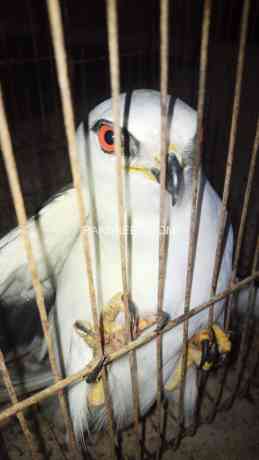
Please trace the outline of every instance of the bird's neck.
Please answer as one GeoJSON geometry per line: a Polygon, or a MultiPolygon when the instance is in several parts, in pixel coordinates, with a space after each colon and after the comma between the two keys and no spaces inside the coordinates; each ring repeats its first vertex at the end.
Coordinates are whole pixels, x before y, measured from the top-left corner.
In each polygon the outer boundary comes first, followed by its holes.
{"type": "MultiPolygon", "coordinates": [[[[125,179],[124,195],[125,207],[125,221],[130,222],[130,225],[134,226],[142,223],[145,226],[159,224],[160,206],[160,186],[158,183],[149,181],[148,179],[137,174],[129,174],[125,179]]],[[[90,209],[90,218],[91,224],[95,227],[100,227],[105,232],[117,232],[119,227],[119,205],[116,174],[109,180],[97,180],[94,185],[94,193],[85,190],[87,198],[87,208],[90,209]]],[[[179,199],[173,208],[173,212],[184,212],[188,209],[192,202],[193,186],[193,170],[190,166],[184,169],[184,175],[182,188],[179,199]]],[[[167,192],[166,199],[170,207],[170,196],[167,192]]]]}

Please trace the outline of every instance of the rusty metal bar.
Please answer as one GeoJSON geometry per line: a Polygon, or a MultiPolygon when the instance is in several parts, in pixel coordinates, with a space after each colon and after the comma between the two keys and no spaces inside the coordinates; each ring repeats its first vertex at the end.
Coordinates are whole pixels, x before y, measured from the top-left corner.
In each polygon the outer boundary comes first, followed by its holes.
{"type": "MultiPolygon", "coordinates": [[[[19,421],[22,430],[27,440],[29,446],[31,450],[32,456],[33,459],[38,460],[43,459],[39,452],[35,444],[35,441],[28,425],[27,421],[22,413],[17,413],[16,415],[19,421]]],[[[7,369],[2,351],[0,349],[0,371],[2,374],[5,385],[10,398],[12,403],[15,405],[18,401],[15,390],[12,384],[8,369],[7,369]]]]}
{"type": "MultiPolygon", "coordinates": [[[[200,55],[200,72],[198,94],[197,125],[197,156],[195,159],[193,174],[192,210],[191,215],[191,221],[189,247],[188,254],[188,264],[185,295],[185,304],[184,311],[185,315],[189,313],[190,308],[192,284],[193,276],[195,255],[197,239],[199,228],[199,213],[201,197],[201,189],[200,185],[201,179],[201,162],[203,146],[203,124],[206,84],[208,57],[208,52],[209,34],[211,18],[211,10],[212,0],[206,0],[204,4],[202,29],[202,33],[200,55]]],[[[184,321],[183,330],[183,354],[181,375],[180,399],[179,404],[179,422],[182,427],[184,424],[184,397],[188,347],[188,319],[184,321]]],[[[177,440],[180,440],[181,434],[181,430],[177,440]]]]}
{"type": "MultiPolygon", "coordinates": [[[[237,365],[236,378],[236,382],[233,389],[232,396],[230,403],[231,405],[240,387],[242,375],[244,368],[244,360],[246,356],[247,351],[247,342],[249,331],[249,327],[251,324],[251,318],[253,311],[256,295],[256,289],[253,282],[249,288],[248,302],[246,315],[242,335],[238,360],[237,365]]],[[[259,257],[259,236],[257,242],[255,253],[253,259],[252,270],[251,274],[253,275],[257,269],[259,257]]]]}
{"type": "MultiPolygon", "coordinates": [[[[259,117],[257,122],[255,138],[250,161],[248,177],[247,181],[242,210],[240,223],[238,233],[232,273],[231,277],[230,284],[231,286],[234,282],[236,277],[237,271],[243,239],[249,202],[252,189],[252,185],[255,172],[257,157],[258,150],[259,146],[259,117]]],[[[234,296],[230,296],[227,303],[225,312],[226,318],[225,326],[227,330],[230,325],[230,314],[232,309],[233,297],[234,296]]]]}
{"type": "MultiPolygon", "coordinates": [[[[122,283],[125,308],[125,315],[128,334],[128,341],[132,340],[129,309],[129,298],[127,274],[126,240],[125,229],[125,208],[124,185],[124,170],[123,166],[124,162],[123,157],[121,141],[120,116],[120,79],[119,56],[118,35],[117,0],[106,0],[108,39],[112,100],[112,109],[114,125],[115,149],[117,160],[116,164],[117,184],[118,209],[120,244],[121,266],[122,283]]],[[[133,408],[134,426],[137,444],[137,458],[141,459],[140,433],[139,420],[140,413],[139,400],[139,392],[137,374],[137,362],[135,352],[129,352],[129,360],[131,376],[133,404],[133,408]]]]}
{"type": "MultiPolygon", "coordinates": [[[[161,124],[160,173],[160,208],[159,231],[159,263],[158,286],[158,314],[163,311],[165,281],[166,261],[166,232],[162,231],[165,223],[166,207],[166,169],[167,141],[168,123],[167,119],[168,107],[167,95],[168,89],[168,51],[169,21],[169,4],[168,0],[161,0],[160,3],[160,89],[161,111],[161,124]]],[[[157,341],[157,424],[158,436],[157,459],[160,459],[162,444],[162,425],[161,415],[162,393],[163,382],[162,357],[162,336],[158,334],[157,341]]]]}
{"type": "MultiPolygon", "coordinates": [[[[214,296],[216,290],[221,260],[222,249],[223,245],[226,221],[227,221],[227,206],[230,190],[230,185],[234,155],[240,106],[241,93],[245,56],[245,50],[248,26],[249,13],[250,7],[250,0],[245,0],[244,3],[242,15],[238,60],[236,74],[236,80],[233,107],[233,112],[231,124],[229,143],[228,153],[222,203],[222,207],[219,220],[219,232],[216,251],[213,273],[211,291],[211,296],[214,296]]],[[[214,309],[212,306],[209,312],[209,324],[213,323],[214,309]]]]}
{"type": "MultiPolygon", "coordinates": [[[[212,304],[222,300],[229,295],[240,290],[250,284],[254,280],[259,278],[259,270],[254,274],[235,284],[235,287],[229,288],[218,294],[208,301],[190,310],[187,315],[184,314],[173,320],[169,320],[167,324],[161,331],[149,333],[129,343],[118,351],[115,352],[109,355],[106,364],[106,366],[128,354],[129,352],[137,349],[148,343],[156,338],[157,334],[163,334],[171,330],[181,324],[187,319],[191,318],[208,308],[212,304]]],[[[35,404],[57,393],[68,385],[78,382],[90,374],[96,366],[99,360],[92,362],[80,371],[55,383],[47,388],[24,400],[19,402],[15,405],[3,410],[0,414],[0,422],[22,410],[35,404]]]]}
{"type": "MultiPolygon", "coordinates": [[[[4,109],[4,105],[1,86],[0,89],[0,141],[2,148],[3,156],[13,199],[18,222],[20,228],[22,241],[26,254],[28,262],[28,267],[32,277],[32,283],[34,288],[42,326],[48,349],[49,358],[55,382],[59,380],[60,376],[56,362],[55,357],[52,338],[49,333],[49,326],[43,291],[40,281],[34,256],[31,243],[29,237],[27,225],[27,219],[24,202],[16,166],[12,144],[9,130],[4,109]]],[[[63,393],[59,393],[59,399],[61,408],[66,425],[70,431],[70,443],[71,447],[76,446],[67,409],[65,398],[63,393]]]]}
{"type": "Polygon", "coordinates": [[[253,383],[253,380],[255,376],[256,372],[258,368],[259,362],[259,357],[257,352],[257,357],[254,361],[250,362],[250,364],[247,369],[247,374],[244,380],[244,384],[243,384],[241,389],[239,393],[238,391],[238,396],[242,397],[241,398],[250,394],[250,387],[253,383]]]}
{"type": "MultiPolygon", "coordinates": [[[[65,48],[60,7],[58,0],[47,0],[48,12],[54,50],[55,56],[58,80],[60,91],[64,121],[73,180],[73,184],[76,190],[77,202],[79,212],[80,228],[80,234],[82,239],[86,273],[87,283],[89,291],[94,328],[98,338],[99,353],[102,354],[102,340],[98,316],[96,295],[94,283],[90,245],[88,234],[85,230],[86,220],[86,216],[85,207],[81,184],[79,165],[77,157],[76,139],[75,132],[75,125],[68,71],[65,48]]],[[[116,458],[115,449],[115,444],[113,431],[112,410],[109,394],[107,376],[104,369],[102,374],[105,396],[105,401],[108,417],[108,424],[112,441],[111,448],[112,458],[116,458]]]]}
{"type": "MultiPolygon", "coordinates": [[[[219,231],[212,279],[211,296],[215,296],[219,274],[225,231],[225,227],[227,219],[227,206],[230,190],[230,184],[233,164],[237,130],[240,105],[242,83],[245,57],[245,49],[247,37],[250,5],[250,0],[244,0],[241,23],[241,28],[239,46],[238,60],[236,74],[236,78],[233,108],[233,112],[231,124],[229,145],[224,186],[221,214],[219,220],[219,231]]],[[[216,413],[218,405],[221,399],[224,383],[227,376],[227,367],[222,374],[220,385],[216,395],[208,419],[212,420],[216,413]]],[[[209,311],[208,321],[209,325],[212,324],[214,315],[214,306],[212,305],[209,311]]],[[[229,319],[228,312],[230,309],[226,308],[226,316],[227,316],[225,325],[226,331],[229,326],[229,319]]],[[[231,287],[235,281],[233,275],[232,275],[229,287],[231,287]]],[[[242,221],[240,224],[239,232],[240,238],[242,237],[241,232],[244,233],[241,227],[242,221]]],[[[240,255],[237,253],[236,262],[237,263],[240,255]]],[[[232,303],[232,297],[229,302],[232,303]]],[[[238,252],[241,251],[237,247],[238,252]]],[[[239,243],[241,245],[241,239],[239,243]]]]}
{"type": "MultiPolygon", "coordinates": [[[[238,266],[240,255],[241,247],[243,240],[245,226],[248,208],[252,187],[255,172],[257,157],[259,146],[259,116],[257,122],[255,138],[250,161],[248,177],[246,187],[244,199],[243,203],[241,219],[237,239],[236,244],[236,248],[233,266],[234,277],[235,279],[238,266]]],[[[234,283],[234,279],[232,280],[234,283]]]]}

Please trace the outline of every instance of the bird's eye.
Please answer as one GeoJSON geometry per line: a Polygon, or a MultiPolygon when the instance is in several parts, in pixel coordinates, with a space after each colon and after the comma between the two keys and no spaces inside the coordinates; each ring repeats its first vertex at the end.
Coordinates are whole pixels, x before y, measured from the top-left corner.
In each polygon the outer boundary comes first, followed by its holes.
{"type": "Polygon", "coordinates": [[[107,124],[101,124],[99,128],[98,129],[98,138],[100,145],[101,149],[106,153],[113,154],[114,152],[114,131],[111,125],[107,124]]]}

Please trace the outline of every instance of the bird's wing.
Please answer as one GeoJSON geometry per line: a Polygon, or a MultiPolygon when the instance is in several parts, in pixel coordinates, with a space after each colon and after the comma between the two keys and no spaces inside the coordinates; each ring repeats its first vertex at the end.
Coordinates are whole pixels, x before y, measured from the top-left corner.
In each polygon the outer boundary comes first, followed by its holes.
{"type": "MultiPolygon", "coordinates": [[[[38,273],[44,289],[44,294],[47,296],[55,291],[56,278],[62,267],[79,232],[79,222],[78,213],[75,203],[75,191],[72,187],[57,195],[42,208],[35,217],[31,218],[28,222],[28,227],[29,235],[37,265],[38,273]]],[[[19,306],[29,302],[34,298],[34,292],[30,273],[27,266],[27,259],[20,235],[20,229],[16,228],[0,240],[0,301],[5,305],[12,305],[19,306]]]]}
{"type": "MultiPolygon", "coordinates": [[[[19,228],[16,228],[0,240],[0,347],[5,353],[8,366],[15,387],[19,394],[29,391],[33,391],[52,382],[52,377],[46,357],[46,346],[41,336],[42,332],[35,300],[35,295],[19,228]],[[12,353],[15,348],[15,361],[13,361],[12,353]],[[18,332],[17,325],[22,325],[18,332]]],[[[79,230],[79,221],[78,212],[75,201],[75,191],[72,187],[54,196],[36,215],[28,221],[29,238],[31,242],[40,280],[44,289],[45,302],[48,312],[54,303],[57,278],[69,253],[78,236],[79,230]]],[[[0,378],[0,402],[6,400],[7,394],[3,383],[0,378]]]]}

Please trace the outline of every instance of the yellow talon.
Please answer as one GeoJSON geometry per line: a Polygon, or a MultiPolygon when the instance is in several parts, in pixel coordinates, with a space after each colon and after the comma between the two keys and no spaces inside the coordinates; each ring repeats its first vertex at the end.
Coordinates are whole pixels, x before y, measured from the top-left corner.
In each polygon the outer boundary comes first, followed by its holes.
{"type": "Polygon", "coordinates": [[[119,313],[120,312],[124,311],[124,308],[123,295],[120,291],[119,293],[115,294],[108,303],[104,305],[103,310],[103,317],[105,322],[113,322],[116,318],[119,313]]]}
{"type": "Polygon", "coordinates": [[[215,324],[212,326],[216,337],[219,350],[220,353],[227,353],[231,351],[231,342],[227,334],[216,324],[215,324]]]}
{"type": "Polygon", "coordinates": [[[215,363],[211,362],[208,361],[204,363],[202,367],[202,369],[206,371],[210,370],[213,366],[213,364],[215,363]]]}
{"type": "Polygon", "coordinates": [[[94,350],[94,354],[96,353],[98,348],[98,344],[97,337],[93,328],[89,322],[87,321],[83,321],[79,320],[81,321],[77,321],[74,323],[74,327],[76,331],[83,339],[89,347],[93,349],[94,350]]]}
{"type": "Polygon", "coordinates": [[[116,332],[118,329],[121,330],[121,326],[115,323],[115,321],[117,317],[120,312],[124,312],[125,310],[123,298],[123,294],[119,292],[119,293],[115,294],[109,302],[103,307],[102,314],[104,331],[106,334],[110,334],[116,332]]]}
{"type": "MultiPolygon", "coordinates": [[[[104,340],[104,352],[106,355],[120,349],[127,343],[128,337],[126,324],[121,325],[115,322],[119,313],[125,313],[124,295],[120,292],[115,294],[107,304],[105,304],[102,310],[102,320],[104,340]]],[[[93,360],[99,360],[102,367],[102,361],[99,355],[99,338],[91,324],[87,321],[83,321],[77,320],[74,325],[76,331],[85,342],[93,351],[93,360]]],[[[104,404],[104,390],[99,367],[97,373],[95,368],[88,382],[89,385],[88,402],[90,406],[96,407],[104,404]]],[[[143,318],[137,318],[136,325],[136,329],[134,329],[134,339],[143,333],[146,329],[159,323],[162,319],[157,314],[151,314],[143,318]]],[[[201,356],[201,352],[196,348],[194,344],[190,344],[188,353],[187,366],[200,362],[201,356]]],[[[175,372],[167,385],[167,389],[172,391],[178,384],[180,380],[181,370],[181,357],[175,372]]]]}
{"type": "MultiPolygon", "coordinates": [[[[211,342],[213,339],[212,333],[214,336],[214,342],[216,338],[216,344],[218,348],[219,353],[223,354],[227,353],[231,351],[231,343],[226,333],[215,323],[212,327],[214,335],[210,329],[206,329],[202,330],[196,334],[189,340],[187,354],[187,369],[193,365],[199,367],[202,360],[202,344],[205,340],[211,342]]],[[[182,354],[179,359],[175,370],[172,375],[169,379],[164,388],[168,391],[174,391],[181,382],[182,358],[182,354]]],[[[212,368],[214,364],[213,360],[211,361],[206,360],[202,365],[202,370],[208,371],[212,368]]]]}

